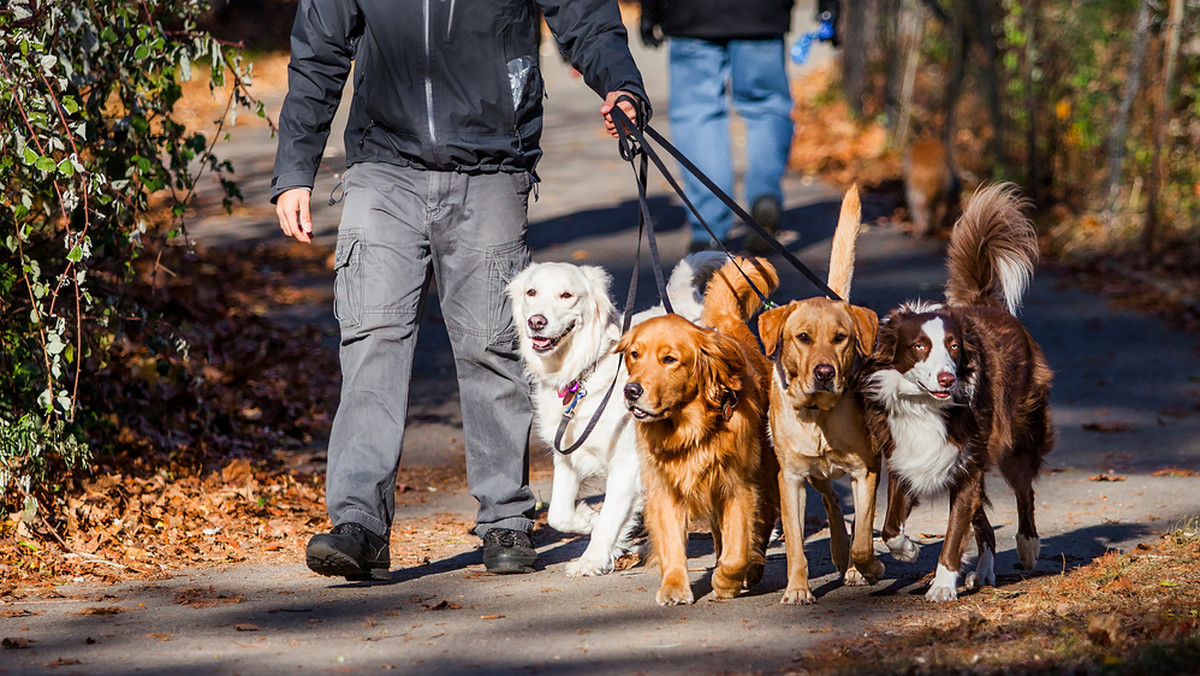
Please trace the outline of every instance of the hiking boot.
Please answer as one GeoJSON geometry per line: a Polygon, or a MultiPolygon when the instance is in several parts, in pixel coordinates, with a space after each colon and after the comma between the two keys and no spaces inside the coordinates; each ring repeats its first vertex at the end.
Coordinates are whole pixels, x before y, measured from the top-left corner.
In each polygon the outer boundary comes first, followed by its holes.
{"type": "Polygon", "coordinates": [[[329,533],[317,534],[309,540],[306,551],[306,561],[309,568],[316,573],[327,576],[342,576],[351,581],[378,580],[389,580],[390,555],[387,539],[370,531],[360,524],[348,522],[336,525],[329,533]]]}
{"type": "Polygon", "coordinates": [[[533,567],[537,560],[537,554],[528,533],[504,528],[492,528],[483,534],[483,560],[486,570],[492,573],[505,574],[533,572],[533,567]]]}
{"type": "MultiPolygon", "coordinates": [[[[778,198],[767,194],[756,199],[753,203],[751,211],[752,218],[774,237],[776,235],[781,218],[781,204],[778,198]]],[[[774,251],[773,246],[756,231],[752,229],[747,234],[745,240],[745,248],[748,253],[755,255],[766,255],[774,251]]]]}

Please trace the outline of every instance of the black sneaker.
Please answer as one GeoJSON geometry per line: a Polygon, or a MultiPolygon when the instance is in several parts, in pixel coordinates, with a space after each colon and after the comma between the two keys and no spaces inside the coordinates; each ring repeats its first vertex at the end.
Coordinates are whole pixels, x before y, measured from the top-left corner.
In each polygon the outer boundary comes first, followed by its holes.
{"type": "MultiPolygon", "coordinates": [[[[754,220],[773,236],[777,233],[781,217],[781,205],[778,199],[768,194],[755,199],[750,213],[754,220]]],[[[745,248],[748,253],[755,255],[766,255],[774,251],[773,247],[755,230],[751,230],[745,237],[745,248]]]]}
{"type": "Polygon", "coordinates": [[[533,572],[533,567],[537,560],[537,555],[529,535],[525,532],[502,528],[492,528],[483,534],[483,559],[486,570],[491,573],[504,574],[533,572]]]}
{"type": "Polygon", "coordinates": [[[317,534],[309,540],[306,551],[306,561],[309,568],[319,574],[329,576],[342,576],[351,581],[378,580],[389,580],[390,553],[387,540],[359,524],[349,522],[336,525],[329,533],[317,534]]]}

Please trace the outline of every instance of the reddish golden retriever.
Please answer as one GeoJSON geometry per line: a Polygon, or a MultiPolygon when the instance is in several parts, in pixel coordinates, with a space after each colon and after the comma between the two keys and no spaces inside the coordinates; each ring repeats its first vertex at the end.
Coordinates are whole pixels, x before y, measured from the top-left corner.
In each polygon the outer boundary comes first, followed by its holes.
{"type": "Polygon", "coordinates": [[[650,319],[624,334],[616,350],[623,354],[629,377],[624,393],[626,406],[635,420],[646,491],[645,517],[655,556],[662,570],[662,584],[656,596],[659,605],[687,604],[694,600],[687,573],[686,548],[689,516],[706,516],[712,529],[717,563],[711,585],[717,598],[730,598],[762,578],[766,543],[778,512],[778,465],[767,438],[767,409],[771,367],[745,323],[762,304],[736,264],[765,296],[778,285],[778,274],[764,259],[740,259],[726,264],[708,284],[701,324],[715,328],[701,328],[675,315],[650,319]]]}

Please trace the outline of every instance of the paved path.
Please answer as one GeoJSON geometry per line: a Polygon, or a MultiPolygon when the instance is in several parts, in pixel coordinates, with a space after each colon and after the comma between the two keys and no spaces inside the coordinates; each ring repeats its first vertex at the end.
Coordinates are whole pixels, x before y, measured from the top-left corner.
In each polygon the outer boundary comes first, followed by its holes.
{"type": "MultiPolygon", "coordinates": [[[[914,513],[909,531],[932,536],[916,564],[899,564],[884,555],[887,577],[875,588],[842,588],[828,557],[828,529],[813,531],[807,541],[819,604],[807,608],[778,605],[785,578],[783,546],[772,545],[765,582],[752,592],[733,601],[715,602],[710,592],[711,540],[694,535],[689,544],[696,605],[663,610],[652,601],[659,574],[640,567],[596,579],[567,579],[563,565],[583,551],[584,540],[545,535],[540,549],[543,567],[533,575],[503,577],[486,575],[472,542],[450,558],[394,572],[391,584],[351,585],[312,575],[302,565],[240,566],[189,572],[159,583],[65,589],[68,598],[16,605],[41,614],[0,620],[0,635],[34,638],[32,649],[0,651],[0,673],[288,673],[395,670],[407,673],[778,673],[807,648],[832,637],[876,632],[879,619],[928,611],[920,596],[920,578],[934,568],[946,514],[945,503],[933,503],[914,513]],[[239,603],[184,606],[173,601],[179,592],[198,588],[239,603]],[[80,615],[107,592],[126,612],[110,616],[80,615]],[[46,666],[61,658],[68,664],[52,670],[46,666]]],[[[1057,372],[1052,402],[1060,441],[1037,488],[1043,547],[1037,574],[1051,574],[1086,563],[1110,548],[1126,549],[1200,510],[1200,477],[1155,476],[1164,467],[1196,468],[1200,459],[1200,364],[1195,337],[1168,332],[1158,321],[1109,307],[1097,296],[1065,287],[1052,271],[1040,271],[1022,314],[1057,372]],[[1126,477],[1118,482],[1091,481],[1100,472],[1126,477]]],[[[614,296],[623,297],[630,270],[636,220],[634,184],[597,124],[598,99],[548,55],[546,71],[550,95],[539,201],[530,209],[535,260],[582,260],[607,266],[616,276],[614,296]]],[[[939,296],[944,274],[938,245],[907,239],[886,228],[870,228],[861,238],[853,299],[883,312],[905,298],[939,296]]],[[[457,464],[462,450],[446,443],[460,421],[446,339],[433,310],[423,328],[412,412],[417,423],[406,440],[406,464],[457,464]]],[[[269,208],[262,208],[274,143],[259,131],[236,131],[232,149],[250,205],[239,216],[201,218],[191,234],[210,244],[237,246],[278,235],[269,208]]],[[[817,270],[824,270],[838,196],[834,189],[788,176],[784,227],[794,233],[793,249],[817,270]]],[[[1000,586],[1018,579],[1012,542],[1015,514],[1011,490],[992,477],[993,520],[999,531],[1000,586]]],[[[687,246],[680,209],[656,185],[654,202],[665,262],[674,263],[687,246]]],[[[435,512],[474,513],[473,501],[464,494],[445,494],[397,514],[397,520],[435,512]]],[[[652,92],[664,92],[663,53],[637,51],[652,92]]],[[[777,300],[813,295],[808,283],[777,260],[784,278],[777,300]]],[[[317,212],[319,241],[332,242],[338,209],[321,206],[317,212]]],[[[324,307],[289,320],[330,323],[324,307]]],[[[534,487],[548,501],[550,484],[543,476],[534,487]]],[[[326,194],[334,181],[322,176],[316,195],[326,194]]],[[[652,302],[652,284],[645,283],[641,305],[652,302]]],[[[328,288],[331,279],[311,280],[315,288],[328,288]]],[[[811,498],[809,514],[824,514],[811,498]]]]}

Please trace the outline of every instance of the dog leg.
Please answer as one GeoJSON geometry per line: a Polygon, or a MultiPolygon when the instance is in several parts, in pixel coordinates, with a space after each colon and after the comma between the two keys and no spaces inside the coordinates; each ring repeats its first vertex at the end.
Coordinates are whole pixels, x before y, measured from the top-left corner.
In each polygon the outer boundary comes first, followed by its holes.
{"type": "Polygon", "coordinates": [[[548,524],[558,532],[586,534],[591,532],[595,512],[588,504],[578,504],[578,495],[580,479],[569,459],[556,454],[554,458],[554,470],[551,499],[547,515],[548,524]]]}
{"type": "Polygon", "coordinates": [[[845,574],[849,568],[849,543],[846,530],[844,514],[841,508],[840,501],[833,487],[832,482],[827,479],[820,479],[813,477],[809,477],[809,482],[821,495],[828,519],[830,532],[830,547],[832,560],[839,572],[845,574]]]}
{"type": "Polygon", "coordinates": [[[760,583],[765,573],[766,554],[780,511],[779,479],[781,472],[772,449],[767,448],[764,453],[768,455],[760,468],[758,499],[755,521],[754,539],[751,554],[750,562],[747,568],[744,584],[745,588],[750,588],[760,583]]]}
{"type": "MultiPolygon", "coordinates": [[[[646,516],[655,554],[661,568],[662,582],[656,596],[657,604],[664,606],[669,606],[693,603],[694,598],[687,572],[686,542],[687,538],[687,514],[686,507],[670,497],[664,495],[658,499],[648,502],[646,516]]],[[[660,487],[660,491],[665,493],[667,489],[660,487]]]]}
{"type": "Polygon", "coordinates": [[[779,603],[794,605],[816,603],[816,598],[809,588],[808,564],[804,549],[804,528],[806,500],[803,478],[797,477],[789,477],[787,471],[780,471],[778,480],[780,492],[788,574],[787,587],[779,603]]]}
{"type": "Polygon", "coordinates": [[[1036,567],[1040,546],[1035,520],[1035,506],[1032,482],[1037,470],[1029,458],[1039,458],[1040,451],[1020,445],[1014,452],[1000,463],[1000,468],[1006,480],[1013,489],[1016,496],[1018,516],[1018,531],[1016,537],[1016,546],[1021,566],[1027,570],[1032,570],[1036,567]]]}
{"type": "Polygon", "coordinates": [[[894,474],[889,473],[888,482],[888,507],[881,535],[893,558],[899,562],[908,563],[916,561],[921,547],[904,534],[904,524],[916,503],[902,483],[894,474]]]}
{"type": "Polygon", "coordinates": [[[947,529],[934,581],[926,596],[927,601],[942,602],[957,600],[957,584],[963,554],[964,542],[975,514],[981,507],[982,476],[977,470],[962,481],[960,485],[952,491],[950,498],[950,512],[947,529]]]}
{"type": "Polygon", "coordinates": [[[581,557],[566,566],[566,574],[570,577],[602,575],[612,571],[615,559],[618,555],[618,541],[630,518],[637,495],[639,481],[635,466],[614,466],[607,477],[604,504],[594,521],[590,540],[587,548],[581,557]]]}
{"type": "Polygon", "coordinates": [[[715,596],[722,599],[733,598],[741,592],[750,560],[750,555],[755,529],[756,504],[758,499],[757,492],[748,486],[739,490],[735,490],[727,497],[723,506],[724,511],[719,520],[722,546],[720,556],[712,576],[712,585],[715,596]]]}
{"type": "Polygon", "coordinates": [[[995,540],[994,531],[981,504],[975,516],[973,523],[976,535],[977,555],[975,570],[966,576],[964,583],[965,587],[972,590],[978,590],[985,586],[995,586],[996,579],[994,562],[995,558],[995,540]]]}
{"type": "Polygon", "coordinates": [[[878,480],[878,471],[867,470],[863,476],[852,478],[852,488],[855,510],[850,554],[854,567],[847,570],[845,584],[875,584],[884,575],[884,566],[875,556],[873,545],[873,526],[875,510],[875,497],[878,480]],[[858,579],[852,582],[850,572],[855,570],[858,579]]]}

